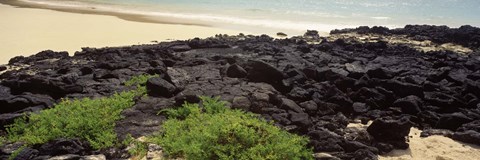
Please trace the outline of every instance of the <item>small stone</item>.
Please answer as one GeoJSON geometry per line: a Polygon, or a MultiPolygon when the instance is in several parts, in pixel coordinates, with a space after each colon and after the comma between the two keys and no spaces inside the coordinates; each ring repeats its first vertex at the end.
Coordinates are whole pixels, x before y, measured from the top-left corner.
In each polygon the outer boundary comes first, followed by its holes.
{"type": "Polygon", "coordinates": [[[353,109],[354,112],[359,113],[364,113],[368,111],[369,109],[369,108],[365,103],[361,103],[357,102],[352,105],[353,109]]]}
{"type": "Polygon", "coordinates": [[[282,32],[278,32],[276,35],[280,37],[287,37],[288,35],[282,32]]]}
{"type": "Polygon", "coordinates": [[[316,153],[313,155],[316,160],[340,160],[340,159],[331,155],[327,153],[316,153]]]}
{"type": "Polygon", "coordinates": [[[164,156],[163,152],[162,147],[159,146],[155,144],[148,144],[148,151],[146,157],[147,160],[161,160],[165,159],[163,158],[164,156]]]}
{"type": "Polygon", "coordinates": [[[81,156],[72,154],[68,154],[66,155],[62,155],[49,158],[48,160],[80,160],[81,156]]]}
{"type": "Polygon", "coordinates": [[[102,154],[98,154],[100,155],[94,155],[84,156],[79,159],[81,160],[106,160],[106,156],[102,154]]]}

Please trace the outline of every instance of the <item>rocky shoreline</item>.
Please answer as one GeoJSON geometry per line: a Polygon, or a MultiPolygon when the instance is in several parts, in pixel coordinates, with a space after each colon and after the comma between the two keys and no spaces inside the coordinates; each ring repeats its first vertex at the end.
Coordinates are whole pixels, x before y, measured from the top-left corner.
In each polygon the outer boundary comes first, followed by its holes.
{"type": "MultiPolygon", "coordinates": [[[[229,102],[230,106],[259,114],[290,132],[309,137],[311,146],[316,153],[328,153],[330,159],[377,159],[378,155],[387,153],[395,149],[407,149],[409,128],[416,127],[423,130],[422,136],[443,135],[463,142],[480,145],[480,29],[465,25],[457,29],[439,26],[425,26],[410,25],[400,29],[390,29],[382,27],[360,27],[356,29],[334,30],[329,37],[320,37],[316,31],[308,31],[305,35],[284,39],[274,39],[268,36],[250,36],[241,34],[236,36],[218,35],[212,38],[183,41],[163,42],[158,44],[113,48],[84,48],[70,57],[67,52],[43,51],[33,56],[12,58],[8,65],[0,66],[0,122],[2,130],[16,118],[51,107],[63,98],[104,97],[130,88],[121,85],[133,76],[143,74],[158,74],[163,79],[147,83],[149,98],[138,99],[134,107],[123,112],[124,118],[116,124],[116,131],[121,140],[129,133],[134,137],[147,136],[158,130],[165,117],[156,113],[160,110],[187,102],[198,102],[198,96],[218,96],[229,102]],[[359,122],[366,124],[373,121],[366,131],[347,128],[348,123],[359,122]]],[[[21,156],[42,159],[65,155],[85,156],[92,155],[101,155],[108,159],[125,159],[129,157],[121,147],[94,152],[82,140],[58,140],[22,151],[21,156]]],[[[0,157],[5,158],[12,154],[12,143],[0,147],[0,157]]]]}

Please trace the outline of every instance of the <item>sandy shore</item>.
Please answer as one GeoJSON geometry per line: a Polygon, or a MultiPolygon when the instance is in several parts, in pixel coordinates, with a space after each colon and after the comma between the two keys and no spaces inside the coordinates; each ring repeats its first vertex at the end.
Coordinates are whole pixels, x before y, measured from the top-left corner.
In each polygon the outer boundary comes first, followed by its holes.
{"type": "MultiPolygon", "coordinates": [[[[478,160],[480,156],[480,146],[459,142],[447,137],[435,135],[424,138],[420,137],[422,131],[416,128],[411,128],[409,135],[409,149],[405,150],[395,150],[385,155],[379,156],[379,160],[455,160],[459,159],[466,160],[478,160]]],[[[366,130],[371,123],[371,122],[367,125],[358,124],[352,123],[347,126],[355,128],[362,130],[366,130]]]]}
{"type": "Polygon", "coordinates": [[[410,134],[410,148],[406,150],[395,150],[388,154],[384,156],[380,157],[380,160],[455,160],[459,159],[466,160],[478,160],[480,156],[480,146],[458,142],[446,137],[440,136],[433,136],[422,138],[420,136],[421,131],[415,128],[412,128],[410,134]]]}
{"type": "Polygon", "coordinates": [[[188,39],[196,37],[208,37],[217,34],[237,34],[243,32],[238,30],[231,30],[200,26],[150,23],[142,23],[123,20],[113,16],[71,13],[43,9],[23,8],[17,8],[12,6],[0,4],[0,45],[0,64],[6,64],[10,58],[20,55],[27,56],[38,52],[47,49],[58,51],[67,51],[71,54],[81,49],[81,47],[95,47],[118,46],[151,43],[151,41],[162,41],[174,39],[188,39]]]}

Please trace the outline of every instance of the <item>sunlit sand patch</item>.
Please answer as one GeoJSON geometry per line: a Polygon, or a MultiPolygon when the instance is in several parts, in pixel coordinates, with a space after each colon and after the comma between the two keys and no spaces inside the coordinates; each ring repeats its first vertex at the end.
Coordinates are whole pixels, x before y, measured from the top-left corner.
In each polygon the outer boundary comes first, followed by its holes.
{"type": "MultiPolygon", "coordinates": [[[[420,134],[422,131],[416,128],[411,128],[409,136],[409,143],[410,147],[406,150],[395,150],[385,155],[379,157],[380,160],[454,160],[458,159],[467,160],[477,160],[480,156],[480,146],[459,142],[443,136],[431,136],[424,138],[420,137],[420,134]]],[[[347,126],[350,128],[356,128],[362,130],[367,128],[369,124],[365,125],[358,123],[352,123],[347,126]]]]}

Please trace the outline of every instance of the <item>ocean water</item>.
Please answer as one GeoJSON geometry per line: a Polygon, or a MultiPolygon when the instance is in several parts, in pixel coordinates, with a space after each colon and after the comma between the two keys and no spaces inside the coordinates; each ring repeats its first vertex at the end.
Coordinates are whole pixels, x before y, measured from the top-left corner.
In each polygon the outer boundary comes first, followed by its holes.
{"type": "Polygon", "coordinates": [[[73,7],[87,7],[101,10],[130,13],[138,15],[148,16],[154,19],[177,19],[182,22],[197,24],[261,32],[269,31],[274,32],[282,31],[287,33],[302,32],[308,29],[314,29],[326,32],[332,29],[354,27],[363,25],[370,26],[378,25],[392,28],[405,26],[407,24],[423,24],[446,25],[452,27],[456,27],[467,24],[480,27],[480,0],[354,0],[27,0],[32,2],[73,7]]]}

